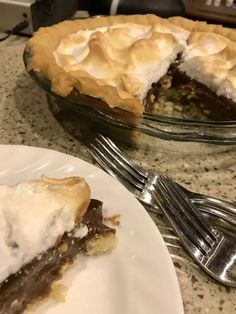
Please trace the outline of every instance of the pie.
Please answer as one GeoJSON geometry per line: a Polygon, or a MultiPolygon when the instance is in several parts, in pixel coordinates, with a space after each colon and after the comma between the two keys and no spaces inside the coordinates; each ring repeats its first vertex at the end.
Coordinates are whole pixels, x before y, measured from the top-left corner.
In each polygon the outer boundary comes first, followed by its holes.
{"type": "Polygon", "coordinates": [[[108,17],[90,18],[81,20],[65,21],[53,26],[39,29],[27,43],[31,58],[28,67],[41,72],[50,80],[52,91],[61,96],[65,97],[73,91],[99,99],[111,108],[118,108],[139,115],[144,111],[150,97],[150,91],[154,88],[169,88],[176,83],[185,96],[195,98],[199,103],[199,98],[203,97],[205,102],[236,109],[236,31],[217,25],[210,25],[204,22],[197,22],[181,17],[175,17],[164,19],[154,15],[129,15],[108,17]]]}
{"type": "Polygon", "coordinates": [[[63,273],[73,261],[79,251],[90,255],[99,254],[112,250],[116,243],[115,229],[103,224],[102,204],[99,200],[90,200],[90,188],[84,179],[79,177],[73,177],[61,179],[53,179],[42,176],[42,179],[20,183],[15,186],[0,185],[0,249],[1,253],[0,266],[0,314],[18,314],[23,312],[26,308],[49,294],[53,284],[63,273]]]}

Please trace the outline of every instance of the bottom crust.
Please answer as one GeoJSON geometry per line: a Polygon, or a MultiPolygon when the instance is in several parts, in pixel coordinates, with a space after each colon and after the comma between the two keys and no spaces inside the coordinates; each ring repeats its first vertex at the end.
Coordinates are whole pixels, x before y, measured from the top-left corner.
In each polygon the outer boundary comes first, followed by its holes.
{"type": "Polygon", "coordinates": [[[0,286],[0,314],[20,314],[31,304],[46,297],[50,294],[52,285],[57,279],[61,278],[63,273],[73,261],[79,252],[92,255],[99,254],[112,250],[116,244],[115,229],[109,227],[103,224],[102,203],[97,200],[91,200],[89,207],[85,215],[72,232],[64,234],[55,246],[39,256],[26,265],[18,272],[8,277],[0,286]],[[76,237],[76,231],[80,226],[80,224],[88,226],[88,233],[83,239],[76,237]]]}

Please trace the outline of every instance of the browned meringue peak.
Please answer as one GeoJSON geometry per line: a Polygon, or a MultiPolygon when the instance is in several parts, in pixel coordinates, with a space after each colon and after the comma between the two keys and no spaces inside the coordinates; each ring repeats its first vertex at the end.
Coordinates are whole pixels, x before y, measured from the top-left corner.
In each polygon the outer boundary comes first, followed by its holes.
{"type": "Polygon", "coordinates": [[[156,32],[166,34],[172,34],[184,47],[185,45],[190,33],[185,29],[178,26],[172,24],[168,21],[166,19],[165,23],[155,23],[153,26],[153,31],[156,32]]]}
{"type": "Polygon", "coordinates": [[[235,64],[229,71],[228,74],[223,83],[220,87],[217,94],[227,96],[225,97],[232,99],[236,104],[236,61],[235,64]]]}
{"type": "Polygon", "coordinates": [[[192,78],[204,84],[218,94],[236,101],[236,95],[235,82],[236,78],[234,70],[233,70],[236,63],[236,44],[228,39],[218,34],[212,33],[195,32],[190,35],[188,45],[183,54],[183,62],[180,66],[180,69],[185,72],[192,78]]]}
{"type": "Polygon", "coordinates": [[[38,255],[53,247],[58,240],[62,237],[64,233],[72,231],[77,223],[84,215],[88,207],[90,200],[90,189],[85,179],[79,177],[75,177],[60,179],[48,178],[43,176],[41,180],[35,180],[23,182],[12,186],[4,185],[0,185],[0,227],[0,246],[1,250],[0,269],[0,283],[5,280],[8,276],[19,271],[21,267],[32,261],[38,255]],[[13,247],[12,243],[16,243],[13,247]]]}
{"type": "Polygon", "coordinates": [[[76,78],[88,76],[90,79],[94,79],[99,85],[107,85],[116,87],[121,98],[139,97],[140,99],[144,99],[153,82],[157,82],[167,71],[170,65],[175,59],[178,53],[182,51],[185,44],[188,32],[176,26],[162,25],[157,24],[151,25],[142,25],[131,23],[125,23],[107,27],[103,27],[92,30],[82,30],[61,40],[60,44],[54,52],[57,64],[64,68],[64,70],[76,78]]]}

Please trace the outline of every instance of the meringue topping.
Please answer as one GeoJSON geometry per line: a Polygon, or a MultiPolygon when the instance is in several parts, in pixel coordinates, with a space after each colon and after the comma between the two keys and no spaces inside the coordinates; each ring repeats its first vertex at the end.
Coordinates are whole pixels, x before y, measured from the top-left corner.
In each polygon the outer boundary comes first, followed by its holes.
{"type": "Polygon", "coordinates": [[[95,79],[101,85],[107,85],[116,87],[120,97],[124,98],[137,97],[143,100],[146,96],[148,91],[151,87],[152,83],[157,82],[162,76],[166,74],[171,63],[175,60],[177,56],[185,47],[189,32],[179,27],[172,25],[162,25],[157,23],[152,25],[142,25],[131,23],[125,23],[88,30],[80,30],[76,33],[71,34],[61,40],[57,48],[53,53],[57,63],[60,66],[74,77],[87,77],[95,79]]]}
{"type": "Polygon", "coordinates": [[[182,56],[182,62],[180,66],[180,70],[186,73],[189,77],[202,83],[212,90],[218,95],[224,96],[236,102],[236,77],[235,73],[236,63],[236,44],[232,42],[228,39],[218,34],[212,33],[206,33],[196,32],[191,34],[188,41],[188,46],[186,47],[182,56]]]}
{"type": "MultiPolygon", "coordinates": [[[[90,191],[88,186],[84,179],[78,177],[74,177],[61,180],[55,179],[51,179],[43,177],[43,179],[26,182],[13,186],[1,185],[0,188],[0,250],[1,254],[0,265],[0,283],[11,274],[16,272],[24,265],[40,254],[53,246],[56,242],[65,232],[69,232],[74,228],[76,221],[82,217],[87,208],[90,198],[90,191]]],[[[86,235],[85,230],[81,230],[80,238],[86,235]]]]}
{"type": "Polygon", "coordinates": [[[50,27],[40,28],[27,43],[27,47],[30,51],[31,56],[28,66],[29,70],[33,69],[41,72],[51,83],[51,90],[56,94],[65,97],[76,91],[80,93],[100,100],[111,108],[117,108],[130,112],[135,115],[141,115],[145,109],[144,100],[152,84],[158,82],[166,73],[169,67],[177,58],[180,69],[189,77],[205,85],[215,93],[236,102],[235,62],[236,50],[236,34],[235,30],[216,25],[212,25],[205,22],[193,21],[180,17],[175,17],[164,19],[152,14],[145,15],[121,15],[65,21],[50,27]]]}

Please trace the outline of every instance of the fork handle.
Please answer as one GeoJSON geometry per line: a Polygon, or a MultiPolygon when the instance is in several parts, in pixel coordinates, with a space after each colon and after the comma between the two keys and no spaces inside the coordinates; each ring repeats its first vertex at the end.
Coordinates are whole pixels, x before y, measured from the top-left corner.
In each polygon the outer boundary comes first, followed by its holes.
{"type": "Polygon", "coordinates": [[[208,219],[212,220],[212,218],[213,218],[217,219],[217,223],[225,229],[231,230],[231,231],[235,232],[236,224],[236,218],[235,216],[228,213],[222,212],[224,211],[217,210],[214,208],[207,207],[199,205],[196,204],[200,212],[208,219]]]}
{"type": "MultiPolygon", "coordinates": [[[[195,199],[191,199],[192,202],[196,204],[198,209],[209,219],[209,218],[214,217],[218,220],[219,224],[228,229],[235,231],[236,223],[236,215],[230,213],[226,210],[222,210],[215,206],[215,202],[213,207],[212,205],[213,204],[209,202],[208,204],[204,202],[201,197],[201,200],[195,199]]],[[[155,214],[160,213],[158,214],[162,214],[162,212],[157,205],[151,205],[145,202],[146,201],[141,201],[149,213],[155,214]]]]}
{"type": "Polygon", "coordinates": [[[202,205],[205,207],[207,207],[220,210],[221,211],[226,213],[230,213],[230,214],[235,216],[236,219],[236,203],[235,206],[231,203],[227,201],[212,197],[206,195],[191,193],[190,191],[189,195],[191,199],[192,202],[197,205],[202,205]]]}
{"type": "Polygon", "coordinates": [[[226,214],[230,214],[236,216],[236,204],[229,202],[228,201],[213,197],[199,193],[193,192],[187,189],[183,186],[178,183],[177,183],[182,190],[188,195],[193,203],[200,206],[200,205],[215,209],[219,211],[219,212],[222,211],[226,213],[226,214]]]}

